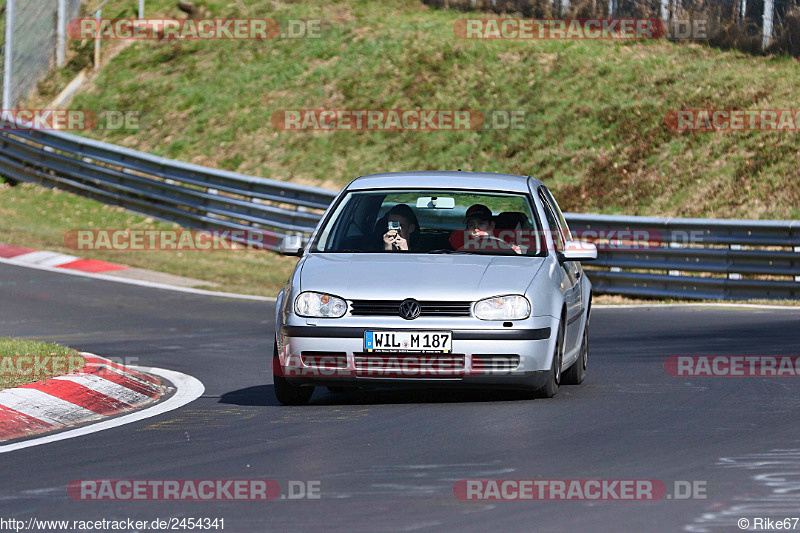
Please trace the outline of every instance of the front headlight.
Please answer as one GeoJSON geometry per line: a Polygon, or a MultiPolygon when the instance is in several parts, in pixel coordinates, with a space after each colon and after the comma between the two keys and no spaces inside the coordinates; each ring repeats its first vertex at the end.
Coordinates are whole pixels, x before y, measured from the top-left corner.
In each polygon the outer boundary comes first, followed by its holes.
{"type": "Polygon", "coordinates": [[[344,300],[335,296],[313,292],[303,292],[296,298],[294,306],[295,313],[299,316],[303,317],[326,318],[338,318],[344,316],[347,310],[347,305],[344,300]]]}
{"type": "Polygon", "coordinates": [[[501,296],[484,299],[479,301],[475,304],[474,313],[477,318],[483,320],[519,320],[527,318],[530,314],[530,305],[528,301],[525,297],[517,295],[501,296]]]}

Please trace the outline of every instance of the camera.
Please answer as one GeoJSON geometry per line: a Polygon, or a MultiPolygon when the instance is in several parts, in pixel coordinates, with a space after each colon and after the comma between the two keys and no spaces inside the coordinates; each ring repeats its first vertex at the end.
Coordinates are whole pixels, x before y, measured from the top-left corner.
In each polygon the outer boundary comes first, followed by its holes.
{"type": "Polygon", "coordinates": [[[396,243],[398,238],[400,238],[400,227],[401,225],[399,221],[388,221],[388,231],[395,231],[396,233],[394,237],[393,236],[392,250],[396,250],[399,249],[396,243]]]}

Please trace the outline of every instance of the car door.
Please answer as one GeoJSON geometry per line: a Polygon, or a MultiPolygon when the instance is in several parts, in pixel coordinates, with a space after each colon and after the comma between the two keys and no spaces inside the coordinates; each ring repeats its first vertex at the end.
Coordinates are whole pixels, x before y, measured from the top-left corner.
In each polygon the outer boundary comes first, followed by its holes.
{"type": "MultiPolygon", "coordinates": [[[[580,278],[583,273],[579,262],[571,261],[564,261],[561,266],[564,273],[565,291],[565,301],[567,309],[567,317],[565,341],[565,360],[577,345],[580,332],[580,319],[582,311],[582,299],[580,278]]],[[[558,252],[563,251],[570,234],[560,210],[546,187],[542,186],[539,190],[539,194],[551,232],[551,239],[558,252]]]]}

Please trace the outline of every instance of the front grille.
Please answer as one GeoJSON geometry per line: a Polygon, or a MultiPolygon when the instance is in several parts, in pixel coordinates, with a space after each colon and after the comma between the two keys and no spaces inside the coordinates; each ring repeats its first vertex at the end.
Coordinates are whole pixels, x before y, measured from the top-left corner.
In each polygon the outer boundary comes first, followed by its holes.
{"type": "MultiPolygon", "coordinates": [[[[352,316],[400,316],[400,312],[401,300],[352,300],[350,311],[352,316]]],[[[471,303],[460,301],[419,301],[421,311],[419,316],[445,316],[449,317],[466,316],[470,316],[471,312],[471,303]]]]}
{"type": "Polygon", "coordinates": [[[390,353],[354,352],[354,362],[357,375],[379,377],[446,377],[461,376],[465,374],[466,358],[464,354],[436,354],[414,353],[390,353]]]}
{"type": "Polygon", "coordinates": [[[474,354],[472,357],[472,369],[483,371],[509,371],[517,369],[520,363],[520,356],[516,354],[474,354]]]}

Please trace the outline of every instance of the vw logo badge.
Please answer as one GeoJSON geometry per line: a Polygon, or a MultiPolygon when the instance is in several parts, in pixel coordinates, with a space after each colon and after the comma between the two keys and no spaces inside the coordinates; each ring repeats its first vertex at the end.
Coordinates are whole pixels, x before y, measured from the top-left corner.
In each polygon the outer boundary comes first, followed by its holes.
{"type": "Polygon", "coordinates": [[[420,304],[414,299],[405,299],[400,306],[400,316],[407,320],[412,320],[417,318],[420,316],[421,310],[420,304]]]}

